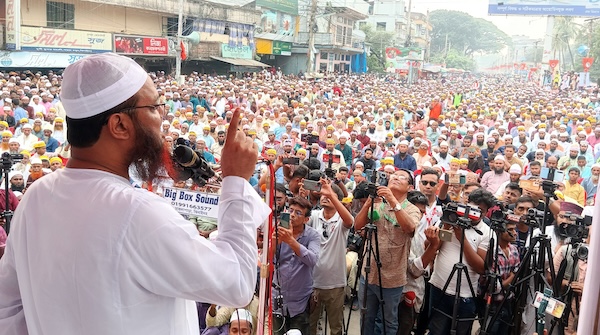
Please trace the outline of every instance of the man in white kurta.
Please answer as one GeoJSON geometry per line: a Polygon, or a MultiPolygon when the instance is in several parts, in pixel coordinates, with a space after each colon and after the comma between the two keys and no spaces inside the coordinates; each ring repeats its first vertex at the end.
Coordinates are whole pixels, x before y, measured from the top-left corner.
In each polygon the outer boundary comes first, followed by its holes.
{"type": "MultiPolygon", "coordinates": [[[[247,305],[255,292],[257,259],[256,229],[270,211],[245,179],[254,170],[254,162],[240,170],[232,157],[256,155],[256,150],[241,132],[228,133],[223,163],[230,161],[218,206],[218,239],[210,242],[201,237],[193,224],[185,220],[172,208],[169,201],[145,190],[133,188],[127,177],[127,166],[134,162],[121,147],[132,145],[128,139],[146,136],[153,144],[141,150],[159,152],[163,147],[159,132],[163,107],[151,105],[159,98],[156,90],[144,70],[128,58],[108,53],[85,58],[71,65],[74,71],[65,70],[62,98],[68,117],[74,120],[69,139],[73,147],[68,167],[39,180],[28,191],[16,211],[11,226],[4,256],[0,261],[0,333],[8,335],[26,334],[97,335],[199,334],[199,326],[195,300],[234,307],[247,305]],[[91,146],[82,145],[81,133],[89,132],[88,128],[78,130],[76,122],[105,115],[101,111],[109,111],[132,96],[136,98],[130,115],[122,111],[128,107],[106,114],[106,123],[98,123],[102,132],[91,146]],[[143,126],[156,131],[144,133],[139,130],[143,126]],[[102,147],[112,143],[111,155],[102,147]],[[99,78],[94,87],[85,82],[99,78]],[[115,101],[106,103],[105,95],[113,97],[115,101]],[[136,121],[141,126],[132,127],[136,121]]],[[[236,125],[240,115],[237,111],[232,120],[236,125]]]]}

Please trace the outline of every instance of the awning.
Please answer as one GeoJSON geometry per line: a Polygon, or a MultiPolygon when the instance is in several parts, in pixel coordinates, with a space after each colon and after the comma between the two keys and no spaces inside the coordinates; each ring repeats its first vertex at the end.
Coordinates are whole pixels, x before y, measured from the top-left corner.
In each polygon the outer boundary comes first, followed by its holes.
{"type": "Polygon", "coordinates": [[[250,59],[244,59],[226,58],[214,56],[211,56],[212,59],[239,66],[256,67],[265,67],[263,68],[271,67],[271,65],[266,64],[250,59]]]}

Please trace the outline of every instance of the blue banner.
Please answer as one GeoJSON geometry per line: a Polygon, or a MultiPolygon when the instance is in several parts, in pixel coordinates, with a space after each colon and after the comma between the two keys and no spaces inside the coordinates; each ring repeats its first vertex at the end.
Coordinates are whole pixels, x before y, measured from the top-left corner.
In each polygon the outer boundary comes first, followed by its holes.
{"type": "Polygon", "coordinates": [[[568,16],[591,17],[600,17],[600,0],[573,0],[569,1],[551,0],[544,1],[536,0],[523,0],[519,1],[511,0],[504,1],[500,0],[489,0],[488,13],[491,15],[519,15],[568,16]]]}

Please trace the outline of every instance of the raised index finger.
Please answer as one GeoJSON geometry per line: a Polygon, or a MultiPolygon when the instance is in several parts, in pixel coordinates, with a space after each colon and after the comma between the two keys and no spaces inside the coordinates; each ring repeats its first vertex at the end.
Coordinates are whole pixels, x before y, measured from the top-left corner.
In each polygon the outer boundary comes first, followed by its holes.
{"type": "Polygon", "coordinates": [[[226,137],[226,143],[231,141],[231,142],[235,141],[235,139],[237,132],[238,128],[239,116],[241,112],[241,108],[236,108],[233,112],[232,118],[229,124],[226,137]]]}

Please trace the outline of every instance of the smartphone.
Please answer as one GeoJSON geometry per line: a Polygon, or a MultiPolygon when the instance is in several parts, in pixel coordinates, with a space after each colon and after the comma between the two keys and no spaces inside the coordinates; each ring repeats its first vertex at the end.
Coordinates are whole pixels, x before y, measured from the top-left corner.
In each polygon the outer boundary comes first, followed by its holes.
{"type": "Polygon", "coordinates": [[[300,159],[297,157],[290,157],[286,158],[283,158],[283,164],[295,165],[299,165],[300,163],[300,159]]]}
{"type": "Polygon", "coordinates": [[[445,242],[449,242],[452,240],[453,232],[450,230],[440,229],[439,232],[439,237],[441,241],[445,242]]]}
{"type": "Polygon", "coordinates": [[[319,181],[315,181],[306,179],[303,181],[303,185],[304,189],[311,191],[320,192],[321,190],[321,184],[319,181]]]}
{"type": "Polygon", "coordinates": [[[284,228],[289,229],[290,225],[290,213],[281,213],[280,216],[279,226],[283,227],[284,228]]]}
{"type": "Polygon", "coordinates": [[[365,177],[367,181],[371,181],[372,179],[373,171],[372,169],[368,169],[364,171],[365,173],[365,177]]]}
{"type": "Polygon", "coordinates": [[[563,182],[565,173],[564,171],[556,169],[550,169],[544,166],[541,170],[540,177],[545,180],[549,180],[555,182],[563,182]]]}

